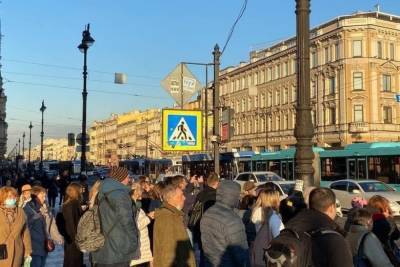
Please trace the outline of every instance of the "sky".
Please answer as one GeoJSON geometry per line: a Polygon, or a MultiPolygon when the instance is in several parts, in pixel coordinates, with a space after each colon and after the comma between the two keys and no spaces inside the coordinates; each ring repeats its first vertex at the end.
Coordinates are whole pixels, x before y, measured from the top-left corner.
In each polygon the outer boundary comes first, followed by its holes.
{"type": "MultiPolygon", "coordinates": [[[[121,113],[136,109],[161,108],[171,106],[175,103],[160,85],[161,80],[181,61],[186,61],[207,63],[212,61],[212,49],[217,42],[222,49],[226,41],[228,33],[242,6],[244,0],[169,0],[113,0],[2,0],[0,6],[0,17],[2,25],[2,73],[7,100],[8,148],[15,146],[24,131],[28,134],[29,121],[33,122],[32,137],[33,145],[40,143],[41,100],[45,100],[45,138],[65,138],[68,132],[80,133],[82,112],[82,76],[83,54],[77,49],[85,24],[90,23],[90,30],[95,42],[88,52],[88,123],[108,118],[111,113],[121,113]],[[113,84],[115,72],[127,73],[128,83],[124,85],[113,84]]],[[[270,45],[295,35],[295,0],[248,0],[247,9],[239,22],[221,59],[221,68],[238,64],[242,61],[248,61],[250,51],[270,45]]],[[[310,23],[312,27],[328,21],[338,16],[351,14],[357,11],[374,11],[378,2],[382,12],[400,15],[399,0],[373,0],[311,0],[310,23]]],[[[199,80],[204,82],[204,68],[189,66],[199,80]]]]}

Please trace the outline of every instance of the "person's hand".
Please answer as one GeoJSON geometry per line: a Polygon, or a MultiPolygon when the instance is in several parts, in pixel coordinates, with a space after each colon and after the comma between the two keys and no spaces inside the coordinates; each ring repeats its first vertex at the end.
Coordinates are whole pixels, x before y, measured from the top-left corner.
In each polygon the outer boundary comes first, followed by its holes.
{"type": "Polygon", "coordinates": [[[205,183],[204,182],[204,177],[201,175],[197,180],[199,184],[205,183]]]}
{"type": "Polygon", "coordinates": [[[151,213],[150,211],[147,215],[149,218],[154,219],[155,218],[154,214],[155,216],[155,212],[153,210],[151,213]]]}
{"type": "Polygon", "coordinates": [[[193,175],[190,179],[190,183],[192,183],[192,184],[196,182],[197,180],[197,175],[193,175]]]}

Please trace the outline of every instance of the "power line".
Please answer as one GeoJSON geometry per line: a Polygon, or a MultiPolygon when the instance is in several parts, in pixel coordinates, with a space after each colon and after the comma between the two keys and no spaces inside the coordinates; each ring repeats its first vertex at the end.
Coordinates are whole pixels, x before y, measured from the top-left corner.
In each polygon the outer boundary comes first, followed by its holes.
{"type": "MultiPolygon", "coordinates": [[[[25,64],[35,65],[45,67],[58,68],[62,69],[77,70],[81,71],[83,69],[76,67],[62,65],[58,65],[45,63],[34,62],[22,60],[14,59],[1,59],[4,61],[12,62],[16,63],[25,64]]],[[[153,76],[143,75],[135,75],[127,74],[131,77],[160,80],[163,78],[153,76]]],[[[110,74],[114,75],[115,73],[113,72],[96,70],[92,69],[89,69],[90,72],[93,72],[103,74],[110,74]]]]}
{"type": "Polygon", "coordinates": [[[243,4],[240,10],[239,14],[231,28],[224,46],[222,50],[221,55],[223,54],[232,36],[236,26],[238,22],[239,22],[243,15],[247,7],[248,0],[244,0],[243,4]]]}

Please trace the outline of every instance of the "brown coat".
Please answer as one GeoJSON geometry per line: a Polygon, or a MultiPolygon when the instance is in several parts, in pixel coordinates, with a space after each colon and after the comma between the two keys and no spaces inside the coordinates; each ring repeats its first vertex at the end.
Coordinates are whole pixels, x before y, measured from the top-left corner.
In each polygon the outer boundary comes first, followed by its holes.
{"type": "Polygon", "coordinates": [[[161,208],[155,211],[154,240],[154,267],[196,267],[194,252],[185,227],[183,222],[184,214],[183,212],[168,204],[169,203],[164,203],[161,208]]]}
{"type": "Polygon", "coordinates": [[[23,263],[25,257],[30,255],[32,251],[31,244],[31,239],[29,231],[27,226],[25,213],[22,208],[17,208],[14,222],[10,224],[5,214],[0,209],[0,243],[3,244],[7,238],[6,246],[7,245],[8,258],[5,260],[0,260],[0,267],[20,267],[23,263]]]}

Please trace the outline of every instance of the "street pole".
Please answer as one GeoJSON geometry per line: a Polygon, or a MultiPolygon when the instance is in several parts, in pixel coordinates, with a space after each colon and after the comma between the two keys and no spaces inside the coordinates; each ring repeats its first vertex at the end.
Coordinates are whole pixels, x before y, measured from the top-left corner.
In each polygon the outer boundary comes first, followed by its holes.
{"type": "Polygon", "coordinates": [[[81,137],[82,135],[81,146],[81,173],[84,173],[86,170],[86,139],[87,141],[86,134],[86,124],[87,102],[87,74],[88,76],[87,67],[87,52],[89,47],[94,44],[94,39],[90,35],[90,24],[87,24],[84,31],[82,33],[82,42],[78,47],[80,51],[84,54],[83,75],[83,88],[82,97],[83,101],[82,120],[82,130],[81,137]]]}
{"type": "Polygon", "coordinates": [[[22,155],[21,154],[21,140],[19,137],[18,142],[18,156],[22,155]]]}
{"type": "Polygon", "coordinates": [[[23,140],[22,155],[24,159],[25,157],[24,153],[25,151],[25,133],[24,131],[22,138],[23,136],[23,140]]]}
{"type": "Polygon", "coordinates": [[[219,121],[219,76],[220,60],[221,52],[220,52],[218,44],[216,44],[214,48],[213,54],[214,58],[213,62],[214,64],[214,79],[213,102],[214,118],[213,116],[214,129],[213,133],[214,137],[214,148],[213,146],[214,152],[214,171],[217,175],[218,174],[220,173],[219,150],[220,134],[219,121]]]}
{"type": "Polygon", "coordinates": [[[208,154],[208,65],[205,65],[205,81],[206,79],[205,88],[205,101],[204,105],[205,121],[205,152],[206,150],[208,154]]]}
{"type": "Polygon", "coordinates": [[[29,128],[29,146],[28,161],[28,166],[30,165],[31,159],[31,134],[33,126],[31,121],[30,123],[29,128]]]}
{"type": "Polygon", "coordinates": [[[314,155],[312,149],[312,140],[314,130],[311,117],[310,92],[309,88],[310,84],[309,39],[309,24],[310,0],[296,0],[297,50],[297,86],[298,92],[296,110],[296,123],[294,133],[297,142],[296,146],[295,161],[296,165],[295,169],[296,179],[304,180],[304,188],[314,185],[313,175],[314,171],[312,166],[314,155]]]}
{"type": "Polygon", "coordinates": [[[40,159],[40,163],[39,168],[41,173],[43,170],[43,147],[44,129],[44,111],[46,110],[46,106],[44,104],[44,100],[42,101],[42,105],[40,109],[40,110],[42,114],[41,123],[41,132],[40,134],[41,138],[41,142],[40,159]]]}

